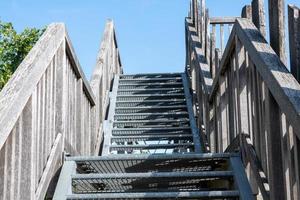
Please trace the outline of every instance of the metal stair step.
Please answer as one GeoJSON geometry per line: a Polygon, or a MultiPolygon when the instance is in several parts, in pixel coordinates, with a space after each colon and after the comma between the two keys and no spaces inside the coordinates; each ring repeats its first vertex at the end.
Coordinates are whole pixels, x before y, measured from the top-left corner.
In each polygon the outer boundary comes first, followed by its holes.
{"type": "Polygon", "coordinates": [[[177,112],[187,111],[187,107],[185,106],[146,106],[144,107],[118,107],[115,109],[115,113],[118,114],[135,113],[142,113],[151,112],[155,113],[166,112],[172,113],[177,112]]]}
{"type": "MultiPolygon", "coordinates": [[[[111,145],[110,147],[110,151],[125,151],[127,152],[135,150],[155,150],[159,151],[157,153],[162,150],[169,150],[167,149],[176,150],[188,150],[193,151],[194,145],[192,142],[190,143],[184,143],[178,144],[180,143],[174,144],[141,144],[133,145],[111,145]]],[[[149,153],[151,153],[150,151],[149,153]]]]}
{"type": "Polygon", "coordinates": [[[115,136],[122,136],[139,135],[149,135],[174,134],[187,134],[191,133],[191,131],[190,127],[164,127],[162,128],[131,128],[117,129],[113,129],[112,131],[112,135],[115,136]]]}
{"type": "Polygon", "coordinates": [[[116,155],[102,156],[68,157],[67,160],[71,160],[76,162],[78,171],[81,171],[91,173],[133,173],[156,172],[181,172],[188,171],[186,172],[199,171],[223,170],[228,168],[228,164],[230,156],[237,156],[236,154],[212,153],[200,154],[191,153],[189,154],[161,154],[147,155],[143,154],[139,155],[130,154],[116,155]]]}
{"type": "Polygon", "coordinates": [[[117,102],[120,101],[136,101],[153,100],[171,100],[169,101],[176,100],[185,100],[185,95],[182,93],[178,94],[153,94],[135,95],[118,95],[116,98],[117,102]]]}
{"type": "Polygon", "coordinates": [[[188,112],[178,112],[176,113],[145,113],[139,114],[134,113],[130,114],[118,114],[114,115],[114,120],[117,121],[124,121],[129,120],[127,121],[134,120],[147,120],[164,119],[188,119],[188,112]]]}
{"type": "Polygon", "coordinates": [[[119,85],[118,89],[150,89],[167,88],[179,88],[183,87],[183,84],[179,82],[174,82],[176,83],[135,83],[123,84],[119,85]]]}
{"type": "Polygon", "coordinates": [[[156,127],[160,126],[165,127],[172,127],[176,126],[180,127],[189,126],[189,120],[187,119],[169,120],[162,120],[158,119],[160,120],[147,120],[129,121],[117,121],[113,123],[113,127],[116,128],[135,128],[152,127],[156,127]]]}
{"type": "Polygon", "coordinates": [[[158,101],[160,100],[146,100],[144,101],[120,101],[116,102],[116,107],[130,107],[147,106],[171,106],[186,105],[186,102],[183,100],[171,100],[173,101],[164,100],[158,101]]]}
{"type": "Polygon", "coordinates": [[[195,191],[183,192],[148,192],[140,193],[142,192],[128,193],[129,192],[123,193],[110,193],[104,194],[106,193],[100,194],[76,194],[70,195],[66,198],[69,200],[86,199],[113,200],[128,200],[135,199],[133,200],[155,199],[203,199],[207,199],[230,200],[230,199],[234,200],[239,197],[239,191],[235,190],[227,190],[225,191],[221,190],[219,191],[201,191],[193,192],[195,191]]]}
{"type": "Polygon", "coordinates": [[[176,94],[180,93],[179,94],[184,92],[184,89],[182,88],[161,88],[157,89],[119,89],[117,93],[119,95],[123,95],[136,94],[134,95],[141,94],[176,94]]]}
{"type": "Polygon", "coordinates": [[[120,75],[120,79],[131,79],[148,78],[162,78],[169,77],[167,78],[173,77],[171,78],[176,77],[181,77],[181,73],[146,73],[144,74],[140,74],[124,75],[120,75]]]}
{"type": "Polygon", "coordinates": [[[101,174],[78,174],[72,175],[72,188],[74,193],[103,193],[114,192],[112,193],[121,192],[141,192],[168,191],[168,192],[208,190],[219,189],[217,186],[213,188],[207,188],[206,183],[220,183],[222,189],[233,189],[229,187],[225,188],[226,183],[231,183],[233,178],[233,171],[203,171],[201,172],[154,172],[146,173],[123,173],[101,174]]]}
{"type": "Polygon", "coordinates": [[[183,135],[163,135],[149,136],[145,135],[141,136],[121,136],[113,137],[111,138],[111,142],[127,142],[144,141],[153,141],[174,140],[185,140],[192,141],[193,139],[192,135],[190,134],[187,134],[183,135]]]}
{"type": "Polygon", "coordinates": [[[149,78],[133,79],[120,79],[119,84],[119,85],[123,85],[135,83],[142,83],[140,84],[149,83],[182,83],[182,78],[180,77],[176,77],[172,78],[173,77],[169,78],[149,78]]]}

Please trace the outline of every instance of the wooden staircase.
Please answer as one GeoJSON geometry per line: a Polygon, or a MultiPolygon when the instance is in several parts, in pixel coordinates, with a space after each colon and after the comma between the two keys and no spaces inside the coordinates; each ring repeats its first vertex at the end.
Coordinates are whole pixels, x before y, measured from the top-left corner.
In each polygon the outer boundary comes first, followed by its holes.
{"type": "Polygon", "coordinates": [[[220,154],[204,153],[203,142],[199,138],[199,132],[195,126],[195,120],[192,107],[188,84],[185,74],[157,74],[123,75],[115,77],[113,89],[110,95],[111,101],[108,118],[106,122],[104,133],[104,144],[102,156],[80,157],[70,157],[66,160],[61,173],[54,199],[209,199],[252,199],[252,193],[240,159],[239,154],[220,154]]]}

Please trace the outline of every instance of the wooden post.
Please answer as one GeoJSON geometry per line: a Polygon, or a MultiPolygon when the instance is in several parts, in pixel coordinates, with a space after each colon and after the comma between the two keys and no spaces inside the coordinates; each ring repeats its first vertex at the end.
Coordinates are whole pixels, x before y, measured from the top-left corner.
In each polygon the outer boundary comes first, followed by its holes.
{"type": "Polygon", "coordinates": [[[243,7],[241,15],[242,18],[246,18],[250,20],[252,20],[252,9],[251,5],[247,5],[243,7]]]}
{"type": "Polygon", "coordinates": [[[285,44],[285,10],[284,6],[285,0],[269,0],[269,24],[270,40],[270,44],[271,46],[280,58],[282,62],[286,65],[286,61],[285,44]]]}
{"type": "Polygon", "coordinates": [[[253,0],[252,3],[252,20],[255,25],[260,31],[265,38],[266,36],[266,26],[265,19],[264,4],[264,0],[253,0]]]}
{"type": "Polygon", "coordinates": [[[208,65],[210,65],[210,29],[209,31],[210,27],[210,24],[209,13],[208,9],[206,9],[205,22],[205,54],[208,65]]]}
{"type": "Polygon", "coordinates": [[[197,26],[198,22],[198,5],[197,0],[192,0],[193,4],[192,2],[193,8],[193,23],[196,29],[196,30],[198,34],[198,24],[197,26]]]}
{"type": "Polygon", "coordinates": [[[215,56],[216,40],[216,25],[212,25],[211,39],[210,42],[211,40],[210,51],[210,70],[213,80],[216,74],[215,67],[215,56]]]}
{"type": "Polygon", "coordinates": [[[200,40],[203,50],[205,47],[205,38],[206,38],[205,34],[206,26],[205,22],[206,16],[205,18],[206,13],[205,6],[205,0],[200,0],[201,2],[200,1],[201,13],[201,31],[200,40]]]}
{"type": "Polygon", "coordinates": [[[270,166],[269,169],[269,177],[270,195],[270,199],[284,199],[285,194],[284,189],[284,185],[283,174],[284,174],[282,166],[282,155],[280,146],[281,146],[280,122],[280,115],[279,111],[278,106],[272,94],[269,91],[266,96],[266,107],[267,117],[266,124],[268,131],[267,130],[268,156],[268,162],[270,166]]]}
{"type": "Polygon", "coordinates": [[[300,82],[300,9],[297,7],[293,5],[288,5],[288,13],[289,31],[290,59],[290,61],[291,71],[295,78],[300,82]]]}

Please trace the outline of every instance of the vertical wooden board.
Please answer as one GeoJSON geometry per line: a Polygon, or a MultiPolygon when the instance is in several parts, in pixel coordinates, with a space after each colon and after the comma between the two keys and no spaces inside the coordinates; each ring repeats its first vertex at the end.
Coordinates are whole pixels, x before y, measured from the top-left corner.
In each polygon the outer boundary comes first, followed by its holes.
{"type": "Polygon", "coordinates": [[[236,52],[235,56],[236,66],[237,83],[238,87],[237,86],[238,94],[237,100],[238,106],[238,121],[239,127],[238,132],[241,133],[249,134],[248,114],[247,95],[246,77],[247,73],[245,51],[244,46],[242,45],[240,40],[236,37],[235,40],[236,48],[235,52],[236,52]]]}
{"type": "Polygon", "coordinates": [[[54,104],[53,100],[54,92],[54,80],[53,73],[56,63],[56,55],[53,59],[53,62],[51,68],[49,70],[50,72],[49,77],[50,75],[49,82],[49,114],[48,112],[49,118],[48,117],[49,123],[49,134],[48,139],[49,137],[48,156],[50,153],[51,149],[53,142],[54,144],[54,140],[53,131],[54,131],[53,124],[53,118],[54,112],[53,114],[54,108],[53,104],[54,104]]]}
{"type": "MultiPolygon", "coordinates": [[[[218,134],[217,125],[216,107],[215,101],[213,101],[210,106],[210,126],[209,133],[207,137],[210,149],[210,152],[216,152],[216,138],[218,134]]],[[[200,123],[199,125],[198,123],[198,127],[201,127],[200,123]]]]}
{"type": "Polygon", "coordinates": [[[38,159],[39,161],[38,172],[37,179],[39,180],[42,174],[43,168],[44,159],[43,161],[44,149],[44,137],[45,131],[44,133],[45,115],[45,95],[46,91],[45,86],[45,73],[42,77],[41,82],[41,91],[40,96],[41,94],[40,103],[40,112],[40,128],[38,133],[39,141],[38,159]]]}
{"type": "Polygon", "coordinates": [[[285,42],[285,0],[268,0],[269,4],[269,26],[270,40],[270,44],[271,46],[280,58],[283,63],[286,64],[286,56],[285,47],[286,49],[285,42]]]}
{"type": "Polygon", "coordinates": [[[222,57],[224,49],[224,26],[222,23],[220,26],[220,45],[221,57],[222,57]]]}
{"type": "Polygon", "coordinates": [[[267,110],[268,102],[267,103],[268,99],[266,96],[269,94],[269,91],[265,83],[266,82],[262,82],[262,125],[261,140],[262,157],[261,161],[262,165],[262,167],[265,173],[268,173],[269,169],[268,160],[268,151],[269,145],[267,136],[268,134],[269,128],[267,124],[268,116],[267,110]]]}
{"type": "Polygon", "coordinates": [[[12,199],[11,194],[10,192],[13,186],[12,184],[14,165],[13,159],[14,157],[12,155],[14,146],[13,142],[13,136],[14,136],[16,131],[15,127],[14,127],[9,136],[7,140],[7,143],[5,147],[5,161],[4,161],[6,165],[5,172],[5,176],[4,180],[5,184],[4,183],[5,190],[4,188],[5,198],[3,199],[12,199]]]}
{"type": "Polygon", "coordinates": [[[261,152],[260,142],[261,124],[261,108],[260,110],[261,101],[260,96],[261,98],[261,81],[258,73],[256,69],[255,70],[255,93],[256,97],[255,102],[256,123],[256,130],[253,143],[256,148],[256,152],[259,158],[260,158],[261,152]]]}
{"type": "MultiPolygon", "coordinates": [[[[5,178],[4,174],[5,176],[5,167],[6,163],[2,161],[6,160],[5,159],[5,149],[7,148],[4,148],[0,149],[0,160],[3,162],[0,162],[0,177],[4,177],[2,178],[0,178],[0,199],[4,199],[4,194],[5,196],[4,190],[5,178]]],[[[3,145],[6,146],[6,143],[3,145]]]]}
{"type": "Polygon", "coordinates": [[[265,129],[265,116],[264,111],[265,111],[264,107],[265,101],[265,93],[264,91],[265,87],[265,83],[262,79],[260,75],[258,73],[257,77],[259,77],[259,94],[260,94],[258,98],[259,98],[259,102],[258,106],[259,110],[259,121],[260,127],[258,144],[260,147],[260,152],[259,157],[260,155],[260,161],[262,165],[263,169],[263,170],[267,171],[266,160],[266,147],[265,134],[266,136],[265,129]]]}
{"type": "MultiPolygon", "coordinates": [[[[38,153],[38,137],[39,123],[38,125],[39,118],[39,114],[38,110],[39,106],[39,97],[40,99],[39,90],[39,86],[37,86],[33,92],[31,102],[32,100],[32,118],[31,122],[32,126],[31,149],[32,160],[31,161],[31,172],[30,178],[33,186],[31,188],[31,193],[33,194],[35,191],[37,187],[38,183],[37,175],[38,161],[37,155],[38,153]]],[[[22,165],[19,167],[21,167],[20,180],[21,178],[21,174],[23,173],[22,169],[23,171],[22,165]]],[[[23,134],[21,138],[20,136],[20,139],[23,143],[23,134]]],[[[21,149],[20,147],[21,151],[23,151],[22,147],[21,149]]],[[[22,155],[23,153],[21,152],[20,154],[22,155]]],[[[21,181],[19,184],[21,185],[21,181]]]]}
{"type": "Polygon", "coordinates": [[[249,129],[248,127],[249,132],[248,133],[250,137],[251,138],[252,138],[253,132],[253,124],[252,99],[252,70],[251,68],[252,64],[250,64],[251,60],[250,59],[247,51],[245,49],[245,56],[246,74],[246,91],[247,105],[248,121],[249,129]]]}
{"type": "Polygon", "coordinates": [[[22,142],[22,147],[21,145],[22,150],[21,163],[22,161],[21,183],[20,194],[25,194],[27,195],[22,195],[22,199],[26,200],[33,199],[34,194],[33,191],[35,191],[31,188],[34,187],[34,183],[32,179],[31,178],[31,174],[35,172],[32,171],[32,164],[33,159],[32,150],[33,146],[32,139],[33,130],[32,117],[33,117],[32,112],[32,97],[31,97],[25,107],[22,114],[23,121],[22,126],[22,131],[21,129],[23,141],[22,142]]]}
{"type": "Polygon", "coordinates": [[[22,131],[21,133],[22,127],[22,116],[20,116],[18,123],[17,123],[15,128],[15,132],[13,136],[13,150],[11,159],[12,159],[13,164],[13,168],[12,184],[13,187],[11,187],[10,195],[12,198],[13,199],[19,199],[20,197],[20,186],[21,166],[21,155],[22,151],[21,147],[22,143],[22,131]]]}
{"type": "Polygon", "coordinates": [[[49,121],[50,111],[49,107],[50,101],[49,97],[50,95],[50,79],[49,81],[50,75],[49,77],[51,65],[53,64],[53,60],[52,60],[45,73],[45,100],[44,104],[45,106],[45,113],[44,118],[45,116],[45,122],[43,128],[43,137],[44,141],[43,146],[44,146],[43,155],[43,170],[41,171],[44,171],[45,165],[46,165],[48,156],[50,152],[51,147],[50,146],[52,145],[49,137],[50,136],[49,125],[49,121]]]}
{"type": "Polygon", "coordinates": [[[220,91],[220,115],[221,127],[222,139],[223,147],[222,152],[224,152],[226,148],[227,148],[229,144],[228,135],[229,134],[228,131],[227,126],[228,128],[228,111],[227,107],[228,105],[228,101],[226,81],[226,74],[225,74],[221,76],[220,77],[220,87],[219,85],[220,91]]]}
{"type": "Polygon", "coordinates": [[[221,110],[221,99],[220,88],[218,88],[215,94],[215,104],[216,112],[215,110],[216,122],[217,122],[216,125],[217,134],[216,137],[217,151],[215,152],[223,152],[223,136],[222,127],[221,110]]]}
{"type": "Polygon", "coordinates": [[[290,188],[291,198],[294,199],[295,199],[300,196],[297,195],[296,175],[295,169],[294,156],[295,143],[294,138],[294,131],[292,126],[287,120],[287,132],[288,138],[287,145],[288,145],[287,149],[288,151],[286,157],[287,155],[288,161],[288,165],[290,172],[290,188]]]}
{"type": "Polygon", "coordinates": [[[216,29],[215,25],[212,25],[211,39],[210,52],[210,69],[213,80],[216,74],[215,54],[216,42],[216,29]]]}
{"type": "Polygon", "coordinates": [[[204,42],[205,44],[205,30],[206,28],[205,23],[206,15],[205,17],[206,13],[206,5],[205,0],[200,0],[201,4],[201,17],[202,15],[201,20],[201,43],[203,48],[205,46],[204,42]]]}
{"type": "Polygon", "coordinates": [[[232,69],[230,68],[229,67],[227,73],[228,91],[228,97],[229,106],[228,104],[229,110],[229,134],[230,134],[228,138],[229,142],[234,136],[234,115],[233,92],[233,86],[232,77],[233,79],[232,73],[232,69]]]}
{"type": "Polygon", "coordinates": [[[65,52],[64,50],[64,46],[62,44],[61,46],[58,50],[57,55],[57,60],[55,68],[55,96],[54,94],[55,102],[55,123],[55,128],[54,132],[56,137],[57,132],[58,133],[62,133],[64,139],[65,135],[64,130],[65,132],[63,117],[65,120],[65,113],[64,98],[66,98],[68,94],[66,90],[65,91],[66,85],[66,78],[65,73],[66,75],[65,67],[64,56],[63,56],[65,52]],[[66,93],[63,92],[66,91],[66,93]]]}
{"type": "MultiPolygon", "coordinates": [[[[72,83],[71,87],[72,95],[72,101],[70,102],[71,106],[71,118],[72,116],[71,125],[71,138],[72,136],[71,143],[72,155],[77,155],[76,152],[76,148],[75,150],[76,144],[76,92],[77,78],[74,71],[72,69],[71,75],[72,75],[71,78],[72,83]]],[[[72,64],[71,67],[72,68],[72,64]]]]}
{"type": "Polygon", "coordinates": [[[76,90],[76,114],[75,112],[76,118],[76,139],[77,137],[76,146],[76,151],[82,155],[83,155],[82,148],[81,149],[82,131],[82,126],[81,128],[82,123],[81,120],[83,120],[82,115],[82,113],[83,91],[82,79],[80,79],[77,81],[76,90]]]}
{"type": "Polygon", "coordinates": [[[205,25],[206,26],[205,33],[205,52],[206,60],[209,66],[210,66],[210,26],[209,11],[207,8],[205,12],[206,12],[205,25]]]}
{"type": "Polygon", "coordinates": [[[230,139],[230,143],[239,133],[239,122],[238,103],[239,101],[238,96],[238,86],[239,88],[238,81],[238,71],[235,54],[233,54],[232,57],[231,61],[232,75],[233,88],[233,99],[234,121],[234,130],[233,135],[230,139]]]}
{"type": "Polygon", "coordinates": [[[284,190],[285,198],[287,199],[291,199],[290,182],[290,170],[288,164],[288,156],[287,158],[288,150],[288,130],[286,118],[285,114],[281,112],[280,124],[281,136],[281,141],[282,155],[284,178],[284,186],[285,192],[284,190]]]}
{"type": "Polygon", "coordinates": [[[290,63],[291,71],[295,78],[300,82],[300,9],[297,7],[293,5],[288,5],[288,13],[289,41],[290,59],[290,63]]]}
{"type": "Polygon", "coordinates": [[[295,196],[299,196],[300,194],[300,152],[299,154],[300,150],[300,141],[296,134],[294,134],[294,139],[295,143],[294,150],[294,156],[295,168],[296,178],[295,178],[296,180],[295,185],[297,193],[295,196]]]}

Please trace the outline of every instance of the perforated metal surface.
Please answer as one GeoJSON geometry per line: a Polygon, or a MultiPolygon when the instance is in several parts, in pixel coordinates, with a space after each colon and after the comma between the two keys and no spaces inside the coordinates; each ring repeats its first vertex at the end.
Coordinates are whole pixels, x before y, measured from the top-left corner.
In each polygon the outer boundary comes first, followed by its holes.
{"type": "MultiPolygon", "coordinates": [[[[153,199],[208,199],[223,200],[238,199],[241,194],[236,187],[235,174],[231,167],[232,158],[238,158],[236,154],[200,154],[195,152],[200,145],[199,141],[195,135],[195,123],[191,106],[191,97],[188,93],[187,86],[181,74],[141,74],[139,75],[120,76],[118,90],[113,91],[114,96],[112,108],[113,117],[109,117],[109,127],[105,133],[105,144],[108,144],[108,154],[100,157],[71,157],[66,162],[72,168],[65,168],[63,173],[69,173],[70,188],[66,199],[105,199],[109,200],[116,199],[128,199],[132,200],[153,199]]],[[[238,159],[234,159],[237,164],[241,165],[238,159]]]]}

